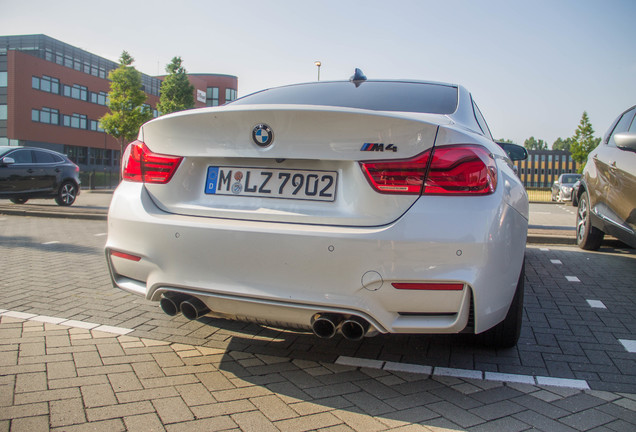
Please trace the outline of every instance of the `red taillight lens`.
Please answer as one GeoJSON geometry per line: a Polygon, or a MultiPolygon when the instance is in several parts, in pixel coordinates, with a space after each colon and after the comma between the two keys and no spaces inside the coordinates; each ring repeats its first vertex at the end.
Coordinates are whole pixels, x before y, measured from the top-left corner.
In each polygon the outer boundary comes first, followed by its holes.
{"type": "Polygon", "coordinates": [[[423,153],[410,160],[361,162],[361,166],[372,187],[378,192],[394,194],[460,195],[486,195],[494,192],[497,184],[497,169],[493,157],[486,148],[476,145],[455,145],[436,148],[423,153]]]}
{"type": "Polygon", "coordinates": [[[408,160],[392,161],[364,162],[360,164],[373,188],[379,192],[395,194],[421,194],[422,186],[425,178],[431,151],[429,150],[413,159],[408,160]]]}
{"type": "Polygon", "coordinates": [[[181,157],[157,154],[153,153],[142,141],[133,141],[127,148],[124,153],[122,160],[122,176],[124,180],[135,182],[155,183],[162,184],[168,183],[174,174],[182,159],[181,157]]]}
{"type": "Polygon", "coordinates": [[[497,184],[497,168],[493,157],[487,149],[481,146],[473,145],[460,145],[456,146],[439,147],[435,149],[425,186],[424,194],[431,195],[488,195],[495,191],[497,184]]]}

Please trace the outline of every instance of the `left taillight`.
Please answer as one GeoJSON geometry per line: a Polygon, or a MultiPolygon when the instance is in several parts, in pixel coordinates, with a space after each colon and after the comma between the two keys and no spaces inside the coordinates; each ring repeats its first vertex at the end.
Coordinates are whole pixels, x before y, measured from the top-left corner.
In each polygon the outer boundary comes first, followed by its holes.
{"type": "Polygon", "coordinates": [[[162,184],[168,183],[171,179],[183,158],[181,157],[153,153],[143,142],[137,140],[131,143],[126,149],[122,158],[122,178],[126,181],[162,184]]]}
{"type": "Polygon", "coordinates": [[[431,149],[409,160],[390,161],[377,161],[361,162],[361,167],[371,185],[376,191],[387,194],[436,195],[487,195],[492,193],[496,190],[497,182],[497,168],[492,154],[484,147],[477,145],[452,145],[431,149]]]}

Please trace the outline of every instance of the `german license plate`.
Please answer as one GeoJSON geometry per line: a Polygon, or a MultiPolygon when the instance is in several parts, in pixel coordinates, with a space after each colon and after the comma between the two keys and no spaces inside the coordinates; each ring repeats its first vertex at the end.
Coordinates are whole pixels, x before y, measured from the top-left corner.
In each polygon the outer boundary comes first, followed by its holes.
{"type": "Polygon", "coordinates": [[[208,166],[205,188],[205,194],[274,198],[319,201],[334,201],[336,196],[337,178],[337,172],[326,171],[276,169],[236,167],[230,167],[208,166]]]}

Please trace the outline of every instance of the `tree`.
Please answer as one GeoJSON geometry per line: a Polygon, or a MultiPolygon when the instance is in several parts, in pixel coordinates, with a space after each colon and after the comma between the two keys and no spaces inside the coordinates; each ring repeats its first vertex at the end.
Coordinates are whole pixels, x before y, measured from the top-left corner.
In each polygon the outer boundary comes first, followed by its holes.
{"type": "Polygon", "coordinates": [[[194,108],[194,87],[190,82],[187,76],[185,68],[182,65],[182,61],[181,57],[174,57],[171,62],[166,67],[167,75],[161,84],[160,94],[160,101],[156,108],[163,114],[168,114],[173,112],[194,108]]]}
{"type": "Polygon", "coordinates": [[[136,138],[141,125],[151,119],[153,115],[150,106],[144,104],[146,100],[146,95],[142,88],[141,74],[132,65],[134,59],[124,50],[120,58],[120,66],[109,73],[108,78],[111,82],[110,87],[108,106],[110,113],[105,114],[100,120],[101,125],[104,130],[118,140],[120,144],[120,155],[124,152],[125,145],[136,138]]]}
{"type": "Polygon", "coordinates": [[[532,135],[531,137],[525,140],[524,143],[524,147],[528,150],[546,150],[547,148],[547,143],[545,143],[542,139],[536,140],[532,135]]]}
{"type": "Polygon", "coordinates": [[[572,142],[572,138],[569,138],[569,137],[564,140],[560,137],[553,143],[552,148],[553,150],[557,150],[570,151],[570,147],[572,142]]]}
{"type": "Polygon", "coordinates": [[[506,143],[515,144],[513,140],[501,138],[501,139],[494,140],[499,143],[506,143]]]}
{"type": "Polygon", "coordinates": [[[570,150],[573,159],[580,164],[579,172],[582,172],[586,162],[589,153],[597,147],[601,140],[601,138],[594,138],[594,131],[588,117],[587,112],[584,111],[578,127],[576,130],[571,142],[570,150]]]}

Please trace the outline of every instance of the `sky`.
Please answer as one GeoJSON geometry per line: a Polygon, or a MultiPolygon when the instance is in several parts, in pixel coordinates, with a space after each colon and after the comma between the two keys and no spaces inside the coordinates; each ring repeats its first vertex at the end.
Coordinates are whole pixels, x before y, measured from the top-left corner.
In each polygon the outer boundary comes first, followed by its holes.
{"type": "Polygon", "coordinates": [[[0,35],[44,34],[117,62],[123,49],[133,55],[137,69],[148,75],[161,75],[173,56],[180,56],[189,73],[218,73],[238,76],[239,97],[269,87],[317,80],[316,60],[321,61],[320,80],[347,80],[358,66],[369,79],[418,79],[461,84],[471,92],[484,115],[495,138],[508,139],[521,144],[530,136],[546,141],[549,148],[557,138],[572,137],[585,110],[598,137],[603,135],[616,117],[636,103],[636,0],[383,0],[313,0],[150,1],[0,0],[0,35]]]}

